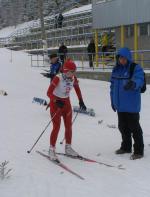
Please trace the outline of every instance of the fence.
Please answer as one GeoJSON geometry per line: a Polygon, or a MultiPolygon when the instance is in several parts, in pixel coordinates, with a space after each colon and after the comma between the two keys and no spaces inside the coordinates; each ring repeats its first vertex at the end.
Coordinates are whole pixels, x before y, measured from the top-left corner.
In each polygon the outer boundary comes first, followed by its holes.
{"type": "MultiPolygon", "coordinates": [[[[115,64],[116,60],[116,52],[103,52],[105,53],[99,52],[97,57],[96,54],[84,53],[67,53],[67,58],[71,58],[76,63],[79,70],[93,70],[104,69],[108,69],[112,68],[115,64]],[[93,67],[90,67],[90,60],[93,64],[93,67]],[[95,58],[98,57],[97,59],[95,58]],[[97,65],[99,66],[96,66],[97,65]]],[[[45,52],[41,51],[37,53],[39,54],[30,54],[31,58],[31,66],[34,67],[49,67],[50,61],[49,63],[48,53],[43,53],[45,52]]],[[[133,58],[135,53],[136,53],[138,58],[135,62],[140,64],[144,69],[150,69],[150,50],[141,50],[137,51],[131,51],[132,53],[133,58]]],[[[64,55],[62,54],[58,54],[58,56],[60,55],[64,55]]],[[[133,60],[134,62],[134,57],[133,60]]]]}

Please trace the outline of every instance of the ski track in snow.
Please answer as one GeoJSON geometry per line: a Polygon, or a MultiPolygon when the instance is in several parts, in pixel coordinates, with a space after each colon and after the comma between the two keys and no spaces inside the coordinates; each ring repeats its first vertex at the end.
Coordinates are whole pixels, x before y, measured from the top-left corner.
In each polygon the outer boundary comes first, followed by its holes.
{"type": "MultiPolygon", "coordinates": [[[[46,111],[44,107],[31,102],[34,96],[47,99],[46,93],[49,83],[49,79],[45,78],[40,74],[41,68],[30,68],[30,57],[26,54],[22,52],[12,52],[12,62],[10,61],[11,57],[11,52],[6,49],[0,49],[0,88],[7,92],[9,96],[0,96],[0,118],[1,122],[0,127],[0,163],[6,160],[9,161],[7,168],[12,168],[11,177],[6,180],[0,181],[0,197],[47,197],[49,196],[74,197],[78,196],[83,197],[134,197],[148,197],[150,192],[150,177],[149,173],[150,167],[150,134],[149,130],[150,126],[149,117],[150,101],[150,88],[148,85],[148,90],[142,96],[142,101],[141,124],[143,128],[145,145],[145,156],[143,159],[134,161],[129,160],[130,154],[118,156],[113,153],[120,145],[120,134],[117,128],[109,128],[108,125],[114,125],[117,127],[117,115],[111,110],[109,96],[109,83],[107,82],[80,79],[80,85],[85,103],[87,107],[95,109],[96,117],[91,117],[83,114],[79,114],[73,126],[73,147],[82,155],[86,157],[114,165],[122,164],[127,170],[119,170],[115,168],[109,168],[105,166],[71,159],[60,156],[61,161],[85,178],[85,180],[80,180],[64,171],[57,166],[53,165],[49,161],[35,153],[35,150],[39,150],[48,149],[49,145],[49,134],[52,127],[51,125],[44,134],[31,154],[26,153],[30,148],[41,133],[49,121],[49,111],[46,111]]],[[[64,135],[64,126],[62,125],[57,143],[57,152],[64,152],[64,145],[59,144],[64,135]]],[[[78,101],[73,89],[71,96],[72,105],[78,105],[78,101]]]]}

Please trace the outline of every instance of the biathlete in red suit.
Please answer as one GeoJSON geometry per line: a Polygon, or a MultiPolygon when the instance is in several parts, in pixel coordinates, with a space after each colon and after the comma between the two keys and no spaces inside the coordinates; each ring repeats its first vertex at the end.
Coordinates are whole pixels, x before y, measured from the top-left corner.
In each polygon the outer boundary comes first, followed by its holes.
{"type": "Polygon", "coordinates": [[[79,154],[73,150],[71,146],[72,138],[72,109],[69,96],[71,91],[73,87],[74,88],[78,97],[79,101],[80,109],[82,110],[86,110],[86,107],[83,101],[81,91],[79,86],[78,81],[75,75],[76,70],[76,66],[74,62],[70,60],[67,60],[64,64],[63,66],[62,73],[54,77],[48,89],[47,94],[47,95],[50,99],[50,113],[52,118],[53,128],[50,137],[50,144],[49,155],[52,160],[58,159],[55,153],[55,146],[60,128],[61,122],[61,117],[63,117],[65,128],[65,138],[66,142],[65,151],[67,155],[76,156],[79,154]]]}

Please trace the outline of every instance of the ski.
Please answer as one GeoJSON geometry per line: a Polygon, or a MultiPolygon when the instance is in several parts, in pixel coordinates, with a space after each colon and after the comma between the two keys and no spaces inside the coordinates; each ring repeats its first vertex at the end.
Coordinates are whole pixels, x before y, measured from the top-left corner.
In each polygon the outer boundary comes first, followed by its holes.
{"type": "Polygon", "coordinates": [[[47,101],[45,99],[37,97],[34,97],[32,101],[32,103],[35,103],[46,106],[47,105],[47,101]]]}
{"type": "Polygon", "coordinates": [[[56,161],[50,160],[50,159],[48,155],[43,153],[39,151],[37,151],[35,152],[46,158],[54,164],[60,167],[65,170],[71,174],[76,176],[78,178],[82,180],[84,180],[84,178],[72,170],[67,166],[60,161],[58,160],[54,160],[56,161]]]}
{"type": "Polygon", "coordinates": [[[94,109],[90,108],[88,108],[85,110],[81,110],[79,106],[73,106],[73,112],[77,112],[83,114],[90,115],[88,116],[93,116],[94,117],[96,115],[94,109]]]}
{"type": "MultiPolygon", "coordinates": [[[[74,159],[76,159],[87,162],[95,163],[106,166],[107,167],[111,167],[116,168],[121,170],[125,170],[125,169],[124,166],[123,168],[121,164],[117,166],[116,166],[102,162],[97,161],[92,159],[87,158],[80,155],[79,155],[76,157],[70,156],[64,153],[57,152],[56,154],[59,155],[67,157],[74,159]]],[[[47,150],[42,150],[45,152],[47,152],[47,150]]]]}
{"type": "Polygon", "coordinates": [[[122,167],[122,165],[115,166],[113,165],[102,162],[97,161],[92,159],[87,158],[80,155],[73,157],[75,156],[70,156],[64,153],[56,153],[56,154],[67,157],[74,159],[77,159],[88,162],[95,163],[109,167],[114,167],[122,170],[126,169],[122,167]]]}

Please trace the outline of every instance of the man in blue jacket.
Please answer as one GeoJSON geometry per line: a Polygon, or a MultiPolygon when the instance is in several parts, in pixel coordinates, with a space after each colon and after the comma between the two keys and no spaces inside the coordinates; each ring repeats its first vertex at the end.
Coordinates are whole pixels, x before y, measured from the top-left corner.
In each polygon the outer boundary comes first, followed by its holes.
{"type": "MultiPolygon", "coordinates": [[[[49,74],[50,78],[50,82],[52,82],[53,78],[60,72],[61,72],[62,66],[62,64],[59,59],[57,55],[58,54],[52,54],[50,55],[49,56],[51,65],[50,66],[50,73],[49,74]]],[[[49,107],[49,104],[48,102],[46,109],[46,111],[49,107]]]]}
{"type": "Polygon", "coordinates": [[[113,69],[111,76],[111,82],[110,91],[111,103],[112,109],[116,112],[117,110],[118,118],[118,127],[120,131],[122,137],[122,141],[120,149],[116,150],[115,154],[118,154],[131,153],[132,149],[132,138],[133,136],[134,144],[134,151],[132,155],[131,154],[131,159],[138,159],[143,157],[144,155],[144,151],[143,134],[142,129],[139,122],[140,117],[139,113],[141,108],[141,89],[144,83],[144,73],[142,68],[140,65],[136,64],[134,71],[131,78],[130,71],[130,66],[133,64],[130,50],[127,48],[121,48],[118,52],[116,58],[116,65],[113,69]]]}
{"type": "Polygon", "coordinates": [[[60,72],[62,64],[61,63],[59,60],[58,56],[56,55],[58,54],[51,54],[50,57],[50,63],[51,61],[50,70],[50,76],[51,82],[55,75],[56,75],[60,72]]]}

